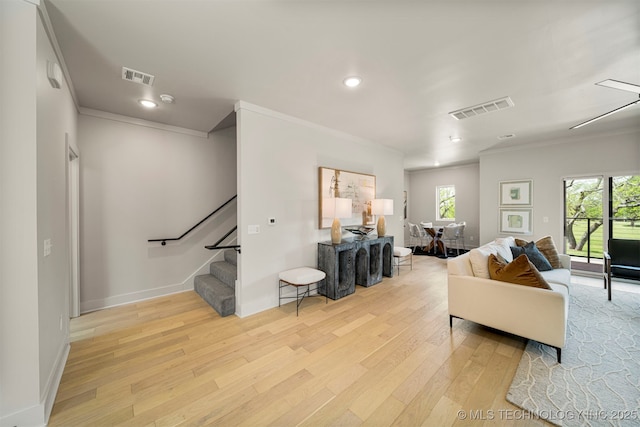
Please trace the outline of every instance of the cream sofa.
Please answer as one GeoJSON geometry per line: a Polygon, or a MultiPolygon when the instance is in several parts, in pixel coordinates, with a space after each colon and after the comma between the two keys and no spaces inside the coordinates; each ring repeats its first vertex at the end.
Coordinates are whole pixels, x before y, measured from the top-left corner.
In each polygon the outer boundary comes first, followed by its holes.
{"type": "Polygon", "coordinates": [[[554,347],[557,351],[558,364],[561,362],[561,350],[565,343],[569,300],[570,268],[570,256],[561,254],[557,255],[562,268],[540,272],[551,287],[550,290],[508,283],[490,279],[487,266],[489,253],[499,254],[509,262],[513,260],[509,246],[515,246],[515,238],[509,237],[496,240],[457,257],[448,259],[448,306],[450,318],[450,327],[453,327],[453,317],[464,319],[520,336],[554,347]]]}

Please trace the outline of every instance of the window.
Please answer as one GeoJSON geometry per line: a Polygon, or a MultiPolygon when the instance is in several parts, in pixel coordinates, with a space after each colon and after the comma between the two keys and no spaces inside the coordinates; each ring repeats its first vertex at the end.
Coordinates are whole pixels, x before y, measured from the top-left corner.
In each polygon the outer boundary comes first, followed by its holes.
{"type": "Polygon", "coordinates": [[[621,239],[640,240],[640,175],[630,175],[628,176],[615,176],[609,178],[609,201],[610,205],[609,212],[609,238],[621,239]]]}
{"type": "Polygon", "coordinates": [[[565,252],[573,257],[575,268],[580,269],[587,269],[580,263],[591,264],[601,264],[602,256],[608,238],[640,240],[640,227],[637,223],[640,219],[640,175],[612,176],[605,175],[580,178],[565,178],[565,252]],[[608,194],[604,191],[608,180],[608,194]]]}
{"type": "Polygon", "coordinates": [[[455,221],[455,185],[446,185],[436,187],[437,206],[436,219],[442,221],[455,221]]]}

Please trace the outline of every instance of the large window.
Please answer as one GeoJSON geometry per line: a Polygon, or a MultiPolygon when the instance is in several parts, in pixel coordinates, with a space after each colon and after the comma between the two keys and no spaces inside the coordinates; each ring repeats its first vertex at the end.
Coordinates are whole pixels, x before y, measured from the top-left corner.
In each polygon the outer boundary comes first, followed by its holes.
{"type": "Polygon", "coordinates": [[[436,219],[440,221],[455,221],[455,185],[445,185],[436,187],[436,207],[437,205],[436,219]]]}
{"type": "Polygon", "coordinates": [[[628,176],[619,176],[611,177],[609,181],[610,202],[609,222],[610,220],[609,235],[610,238],[621,239],[640,240],[640,175],[632,175],[628,176]]]}
{"type": "Polygon", "coordinates": [[[603,210],[603,183],[604,179],[601,175],[592,177],[565,179],[565,253],[574,256],[584,257],[589,264],[592,258],[602,258],[604,236],[602,227],[604,223],[603,210]]]}
{"type": "Polygon", "coordinates": [[[585,263],[601,263],[602,255],[608,238],[640,240],[640,175],[627,175],[625,176],[600,176],[565,179],[565,252],[573,257],[577,267],[581,268],[579,258],[583,259],[585,263]],[[605,187],[608,180],[608,194],[605,194],[605,187]]]}

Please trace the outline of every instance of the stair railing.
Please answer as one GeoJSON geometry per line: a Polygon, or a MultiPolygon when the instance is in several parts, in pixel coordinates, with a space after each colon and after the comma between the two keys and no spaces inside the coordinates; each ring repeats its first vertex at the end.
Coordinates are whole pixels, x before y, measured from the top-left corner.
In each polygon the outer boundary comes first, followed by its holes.
{"type": "MultiPolygon", "coordinates": [[[[181,235],[180,237],[172,238],[149,239],[148,242],[161,242],[161,246],[165,246],[167,241],[176,241],[180,240],[207,220],[230,203],[237,198],[237,194],[236,194],[207,216],[181,235]]],[[[231,232],[225,236],[226,238],[231,232]]]]}
{"type": "Polygon", "coordinates": [[[241,250],[240,245],[221,245],[219,244],[223,241],[230,235],[235,231],[237,230],[237,226],[234,226],[231,230],[222,237],[215,243],[213,245],[209,245],[205,246],[205,248],[210,250],[225,249],[234,249],[239,253],[241,253],[241,250]]]}

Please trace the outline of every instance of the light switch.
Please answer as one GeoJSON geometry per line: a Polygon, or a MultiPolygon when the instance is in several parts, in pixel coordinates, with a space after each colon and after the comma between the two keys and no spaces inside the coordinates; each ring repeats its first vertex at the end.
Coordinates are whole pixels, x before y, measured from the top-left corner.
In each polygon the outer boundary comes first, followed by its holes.
{"type": "Polygon", "coordinates": [[[549,218],[548,216],[544,216],[543,219],[543,223],[547,223],[549,222],[549,218]]]}
{"type": "Polygon", "coordinates": [[[248,234],[256,234],[260,233],[260,226],[258,225],[249,225],[248,228],[248,234]]]}

